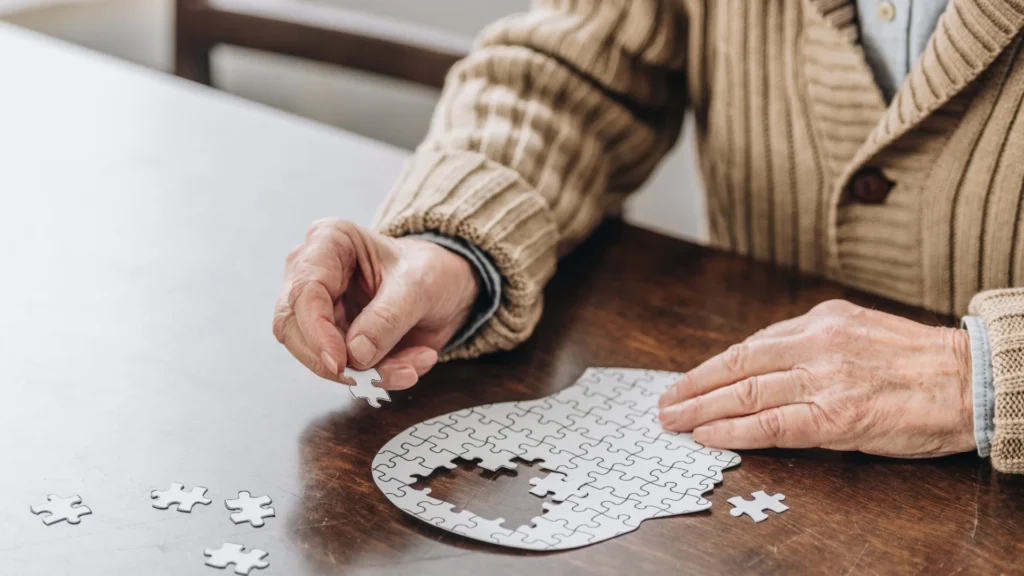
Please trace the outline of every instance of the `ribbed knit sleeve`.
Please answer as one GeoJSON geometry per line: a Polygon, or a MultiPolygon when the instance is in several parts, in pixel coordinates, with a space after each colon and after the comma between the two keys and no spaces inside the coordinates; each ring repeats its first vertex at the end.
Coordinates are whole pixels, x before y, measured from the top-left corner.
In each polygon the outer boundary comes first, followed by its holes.
{"type": "Polygon", "coordinates": [[[377,217],[375,228],[392,237],[429,231],[465,239],[488,254],[503,274],[502,305],[487,325],[472,340],[450,352],[449,357],[469,357],[517,345],[530,335],[542,312],[542,289],[554,272],[558,257],[587,236],[621,199],[645,180],[677,138],[686,97],[683,73],[686,22],[681,3],[674,0],[542,0],[528,13],[507,18],[485,29],[472,53],[451,70],[427,137],[407,165],[377,217]]]}
{"type": "Polygon", "coordinates": [[[1024,287],[980,292],[970,302],[970,314],[982,317],[987,328],[992,357],[992,370],[995,382],[995,432],[992,444],[991,457],[993,466],[1000,471],[1019,474],[1024,473],[1024,287]]]}

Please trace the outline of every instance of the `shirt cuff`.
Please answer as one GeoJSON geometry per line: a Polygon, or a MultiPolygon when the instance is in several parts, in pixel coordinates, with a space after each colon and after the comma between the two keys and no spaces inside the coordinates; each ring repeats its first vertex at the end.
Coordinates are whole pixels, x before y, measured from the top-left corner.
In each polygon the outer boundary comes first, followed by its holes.
{"type": "Polygon", "coordinates": [[[974,431],[978,454],[982,457],[989,457],[991,450],[994,433],[994,407],[995,397],[991,350],[986,327],[982,318],[977,316],[964,316],[961,325],[968,330],[971,351],[974,431]]]}
{"type": "Polygon", "coordinates": [[[501,300],[501,275],[497,267],[484,252],[474,245],[460,238],[452,237],[430,232],[404,236],[435,243],[465,258],[475,270],[480,281],[480,294],[472,312],[462,328],[455,334],[442,351],[443,354],[463,344],[472,338],[482,326],[490,320],[499,308],[501,300]]]}

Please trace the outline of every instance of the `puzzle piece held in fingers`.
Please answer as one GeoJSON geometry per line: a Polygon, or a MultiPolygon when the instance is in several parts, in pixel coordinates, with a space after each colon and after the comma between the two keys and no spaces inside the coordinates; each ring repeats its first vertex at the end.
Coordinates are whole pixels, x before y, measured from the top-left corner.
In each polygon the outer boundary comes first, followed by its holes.
{"type": "Polygon", "coordinates": [[[357,370],[350,367],[345,367],[343,374],[346,378],[353,380],[356,384],[349,387],[350,392],[354,398],[361,398],[366,400],[373,408],[381,408],[379,401],[391,401],[388,392],[382,388],[377,387],[373,383],[382,381],[380,374],[375,368],[363,371],[357,370]]]}

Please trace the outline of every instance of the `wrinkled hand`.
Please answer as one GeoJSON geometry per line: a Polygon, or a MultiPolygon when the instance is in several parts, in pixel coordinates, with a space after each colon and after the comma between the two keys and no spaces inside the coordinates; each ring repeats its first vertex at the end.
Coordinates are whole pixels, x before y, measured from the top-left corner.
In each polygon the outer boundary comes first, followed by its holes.
{"type": "Polygon", "coordinates": [[[382,387],[393,389],[409,388],[437,362],[438,353],[466,321],[480,289],[474,270],[465,259],[433,243],[409,238],[388,238],[341,219],[326,219],[313,223],[303,244],[288,254],[284,287],[276,305],[273,326],[274,334],[300,362],[318,375],[336,382],[347,364],[359,369],[376,367],[383,377],[382,387]]]}
{"type": "Polygon", "coordinates": [[[899,457],[929,457],[974,450],[969,338],[964,330],[932,327],[842,301],[831,301],[818,305],[809,314],[772,325],[690,371],[660,398],[660,420],[665,428],[674,431],[692,431],[695,441],[717,448],[751,449],[770,447],[819,447],[899,457]]]}

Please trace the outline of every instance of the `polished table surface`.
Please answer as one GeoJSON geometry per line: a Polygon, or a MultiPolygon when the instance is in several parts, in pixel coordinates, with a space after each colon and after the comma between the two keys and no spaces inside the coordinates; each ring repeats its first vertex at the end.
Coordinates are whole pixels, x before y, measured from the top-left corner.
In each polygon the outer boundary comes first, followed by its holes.
{"type": "MultiPolygon", "coordinates": [[[[375,487],[368,467],[375,452],[393,435],[425,418],[483,403],[538,398],[570,385],[590,365],[685,370],[766,324],[802,313],[824,299],[843,297],[936,324],[952,321],[617,223],[607,225],[563,262],[547,293],[548,310],[533,338],[514,352],[442,366],[378,411],[350,397],[343,387],[307,373],[271,336],[270,321],[285,256],[315,218],[337,214],[366,223],[400,167],[403,152],[27,33],[0,26],[0,300],[4,305],[0,338],[0,574],[219,574],[203,565],[202,551],[230,541],[269,551],[270,568],[252,574],[312,574],[723,573],[1009,573],[1024,566],[1024,480],[993,473],[987,463],[971,455],[915,462],[822,451],[749,451],[709,497],[714,507],[705,513],[647,521],[634,533],[581,550],[542,554],[497,548],[443,532],[398,511],[375,487]],[[785,493],[791,510],[760,524],[729,516],[727,498],[762,489],[785,493]],[[242,490],[271,495],[278,515],[260,529],[230,524],[222,501],[242,490]],[[187,514],[152,509],[149,492],[174,482],[208,487],[213,504],[187,514]],[[79,494],[94,512],[79,524],[45,526],[28,508],[51,494],[79,494]]],[[[518,524],[541,513],[541,500],[527,493],[535,467],[497,476],[466,466],[425,479],[436,495],[518,524]]]]}

